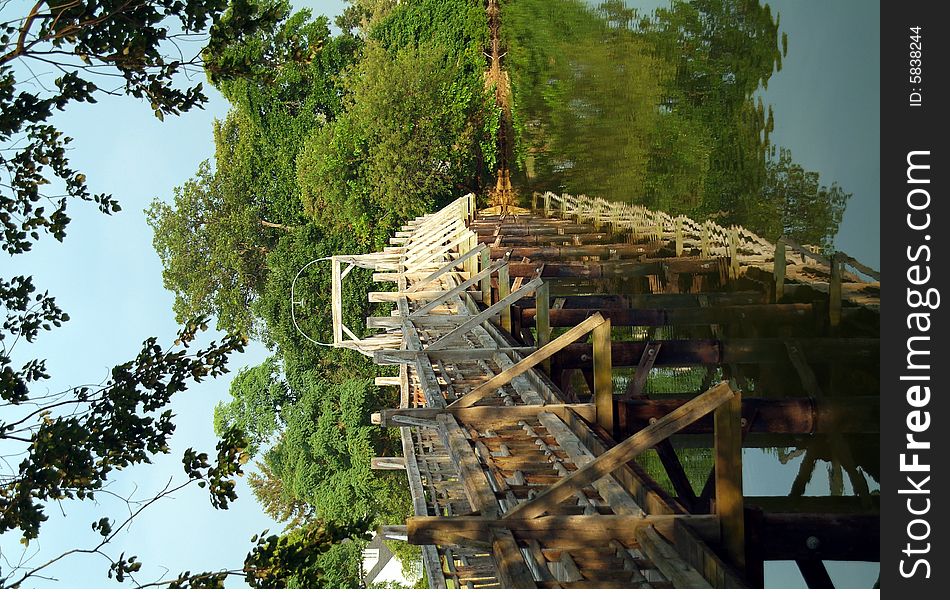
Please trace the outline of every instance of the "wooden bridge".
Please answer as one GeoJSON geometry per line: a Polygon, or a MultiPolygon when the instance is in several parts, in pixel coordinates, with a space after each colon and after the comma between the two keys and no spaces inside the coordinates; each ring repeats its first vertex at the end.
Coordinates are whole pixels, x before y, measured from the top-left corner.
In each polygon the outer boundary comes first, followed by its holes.
{"type": "Polygon", "coordinates": [[[370,354],[378,365],[398,365],[399,377],[379,377],[376,384],[400,387],[400,406],[373,416],[378,425],[401,428],[403,456],[376,458],[374,468],[406,469],[415,515],[404,524],[384,527],[384,533],[422,546],[424,567],[433,588],[761,587],[765,560],[795,560],[810,587],[831,586],[823,560],[878,561],[878,506],[862,471],[877,477],[879,334],[879,275],[846,255],[822,256],[784,239],[774,245],[750,232],[597,199],[535,193],[531,209],[507,216],[479,214],[472,194],[405,225],[382,253],[332,257],[334,344],[370,354]],[[742,447],[799,447],[805,458],[788,496],[759,498],[743,496],[742,447]],[[369,301],[394,305],[389,317],[369,317],[367,325],[380,333],[361,340],[343,323],[342,288],[354,267],[368,269],[392,291],[371,292],[369,301]],[[854,496],[803,496],[819,458],[848,475],[854,496]],[[681,460],[685,447],[709,447],[708,477],[694,487],[681,460]],[[664,486],[636,458],[655,451],[667,478],[664,486]]]}

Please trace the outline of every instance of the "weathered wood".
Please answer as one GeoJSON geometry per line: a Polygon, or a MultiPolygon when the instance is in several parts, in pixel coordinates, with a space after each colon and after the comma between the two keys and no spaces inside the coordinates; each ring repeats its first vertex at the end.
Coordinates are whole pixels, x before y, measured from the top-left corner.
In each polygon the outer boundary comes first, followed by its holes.
{"type": "Polygon", "coordinates": [[[429,517],[410,517],[407,521],[407,537],[411,544],[432,544],[441,546],[479,544],[483,545],[489,542],[493,531],[498,528],[507,528],[520,540],[538,540],[543,547],[567,550],[606,546],[611,539],[619,540],[629,545],[637,544],[637,535],[642,529],[656,526],[670,531],[677,520],[703,528],[715,523],[717,517],[710,515],[648,515],[639,517],[628,515],[559,515],[524,519],[496,518],[479,516],[429,517]]]}
{"type": "MultiPolygon", "coordinates": [[[[550,313],[550,285],[545,283],[536,291],[535,298],[536,314],[537,342],[538,346],[542,347],[551,341],[552,330],[549,317],[550,313]]],[[[550,374],[550,360],[545,360],[542,364],[544,371],[550,374]]],[[[524,325],[524,314],[522,310],[522,322],[524,325]]]]}
{"type": "Polygon", "coordinates": [[[504,263],[500,261],[465,280],[451,289],[446,291],[423,306],[410,313],[409,318],[420,317],[427,314],[433,309],[439,306],[445,302],[457,296],[479,282],[490,277],[494,273],[501,270],[505,267],[504,263]]]}
{"type": "Polygon", "coordinates": [[[406,466],[405,459],[402,457],[371,457],[371,469],[376,470],[405,470],[406,466]]]}
{"type": "Polygon", "coordinates": [[[773,301],[778,303],[782,299],[784,291],[784,286],[786,271],[786,255],[784,239],[779,239],[775,246],[774,255],[773,273],[774,291],[773,301]]]}
{"type": "Polygon", "coordinates": [[[500,320],[502,328],[509,333],[511,332],[511,315],[510,302],[505,302],[506,298],[511,294],[511,290],[509,272],[510,268],[506,257],[506,261],[502,268],[498,271],[498,296],[499,302],[503,307],[500,313],[500,320]]]}
{"type": "Polygon", "coordinates": [[[535,589],[536,585],[515,540],[510,531],[499,527],[492,530],[492,549],[495,560],[499,568],[498,575],[503,587],[510,589],[535,589]]]}
{"type": "Polygon", "coordinates": [[[662,346],[661,342],[648,342],[642,354],[634,375],[628,382],[627,386],[620,398],[621,401],[629,400],[632,397],[641,395],[645,388],[648,376],[656,361],[659,352],[662,346]]]}
{"type": "Polygon", "coordinates": [[[460,326],[429,344],[428,349],[433,350],[444,348],[451,342],[458,339],[494,316],[500,313],[518,299],[536,290],[543,282],[539,279],[534,279],[515,292],[479,313],[471,317],[460,326]]]}
{"type": "Polygon", "coordinates": [[[725,589],[733,589],[750,587],[739,573],[719,557],[694,528],[684,522],[675,522],[672,531],[672,538],[673,546],[681,557],[701,574],[704,579],[714,588],[725,589]]]}
{"type": "Polygon", "coordinates": [[[612,472],[638,455],[716,408],[733,397],[734,391],[728,382],[722,382],[685,405],[675,410],[640,432],[597,457],[597,458],[547,489],[532,500],[517,507],[505,516],[513,518],[530,518],[540,516],[549,509],[572,495],[581,488],[612,472]]]}
{"type": "MultiPolygon", "coordinates": [[[[565,423],[555,414],[548,412],[542,412],[537,417],[541,423],[556,440],[561,449],[565,451],[574,463],[580,468],[596,458],[581,442],[565,423]]],[[[641,516],[645,514],[643,510],[632,497],[612,476],[608,475],[594,482],[594,486],[600,494],[609,504],[615,513],[636,516],[641,516]]]]}
{"type": "Polygon", "coordinates": [[[487,247],[483,244],[479,244],[464,254],[448,263],[426,277],[410,286],[406,291],[411,292],[418,291],[464,263],[473,257],[481,254],[487,247]]]}
{"type": "Polygon", "coordinates": [[[657,567],[660,572],[672,583],[675,588],[698,589],[710,588],[710,585],[699,572],[682,559],[676,550],[658,533],[653,526],[641,528],[637,531],[636,538],[642,551],[657,567]]]}
{"type": "Polygon", "coordinates": [[[593,400],[597,413],[597,423],[607,431],[614,432],[615,422],[613,395],[611,349],[611,323],[609,319],[605,319],[602,323],[593,329],[592,334],[593,365],[594,377],[593,400]]]}
{"type": "Polygon", "coordinates": [[[741,394],[737,391],[727,402],[719,406],[714,413],[715,428],[714,435],[716,512],[719,517],[721,527],[723,548],[733,563],[741,569],[745,566],[744,533],[744,512],[742,482],[742,457],[741,394]]]}
{"type": "Polygon", "coordinates": [[[595,314],[568,332],[552,341],[514,365],[468,393],[450,406],[461,408],[471,406],[481,399],[494,392],[514,379],[550,357],[569,344],[585,336],[605,321],[599,314],[595,314]]]}
{"type": "Polygon", "coordinates": [[[564,408],[568,408],[588,419],[593,420],[595,413],[594,404],[554,404],[550,405],[483,406],[474,406],[463,408],[447,407],[443,409],[426,408],[384,409],[378,413],[378,419],[374,418],[373,423],[388,427],[394,425],[393,417],[397,415],[413,416],[423,419],[433,419],[440,414],[452,414],[461,424],[468,425],[484,429],[491,429],[503,425],[511,425],[523,420],[533,419],[545,411],[554,411],[564,408]]]}
{"type": "MultiPolygon", "coordinates": [[[[742,305],[738,306],[713,306],[706,308],[660,308],[648,309],[618,308],[598,309],[605,318],[610,318],[614,326],[653,326],[727,324],[741,321],[759,324],[770,324],[779,322],[806,327],[813,325],[815,319],[813,305],[806,303],[791,304],[742,305]]],[[[590,309],[562,309],[550,311],[549,318],[551,326],[556,327],[572,326],[581,321],[593,311],[590,309]]],[[[525,326],[535,325],[536,310],[531,308],[522,308],[522,321],[525,326]]]]}
{"type": "Polygon", "coordinates": [[[440,414],[436,416],[443,442],[459,472],[459,478],[463,485],[468,499],[473,509],[485,516],[497,515],[499,511],[497,501],[492,491],[486,475],[479,464],[462,430],[452,415],[440,414]]]}

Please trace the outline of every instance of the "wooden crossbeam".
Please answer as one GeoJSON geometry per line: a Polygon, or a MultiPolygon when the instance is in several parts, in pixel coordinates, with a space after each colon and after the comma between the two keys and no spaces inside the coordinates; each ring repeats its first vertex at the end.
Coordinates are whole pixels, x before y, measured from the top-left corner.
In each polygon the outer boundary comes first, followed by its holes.
{"type": "Polygon", "coordinates": [[[410,314],[410,318],[419,317],[427,314],[436,307],[460,294],[477,283],[503,268],[505,264],[503,261],[498,261],[488,268],[483,270],[451,289],[446,291],[424,305],[410,314]]]}
{"type": "Polygon", "coordinates": [[[569,550],[601,545],[605,546],[613,539],[632,544],[636,543],[638,533],[645,528],[658,527],[671,532],[675,522],[679,521],[706,529],[717,520],[714,515],[558,515],[535,518],[517,519],[477,516],[430,517],[411,517],[407,519],[406,534],[409,542],[416,545],[429,544],[442,546],[461,545],[472,545],[483,546],[490,542],[492,529],[507,528],[519,540],[538,540],[542,546],[569,550]]]}
{"type": "Polygon", "coordinates": [[[371,423],[386,426],[398,425],[394,418],[401,415],[424,419],[434,419],[440,414],[450,414],[463,424],[486,428],[490,428],[505,424],[515,424],[522,420],[537,418],[545,412],[570,410],[587,420],[594,420],[594,405],[588,403],[576,404],[516,405],[512,406],[475,406],[464,408],[447,407],[443,409],[429,408],[413,408],[385,409],[371,416],[371,423]]]}
{"type": "Polygon", "coordinates": [[[487,247],[483,244],[479,244],[472,249],[458,258],[448,263],[436,271],[409,287],[406,291],[411,292],[415,292],[438,279],[466,261],[479,254],[487,247]]]}
{"type": "Polygon", "coordinates": [[[733,397],[735,391],[729,382],[722,382],[604,453],[592,461],[556,483],[527,503],[521,504],[507,514],[505,518],[531,518],[540,516],[586,486],[610,473],[648,449],[707,414],[733,397]]]}
{"type": "MultiPolygon", "coordinates": [[[[512,381],[516,377],[526,372],[550,357],[563,348],[586,335],[605,322],[598,312],[568,332],[552,341],[475,389],[464,395],[449,406],[460,408],[468,407],[512,381]]],[[[531,285],[529,284],[508,298],[510,298],[531,285]]],[[[540,280],[535,280],[531,283],[540,282],[540,280]]]]}
{"type": "Polygon", "coordinates": [[[508,307],[520,298],[536,290],[543,282],[539,279],[534,279],[516,292],[513,293],[503,300],[495,304],[481,312],[473,316],[464,323],[454,330],[442,336],[428,346],[429,350],[445,349],[451,342],[457,340],[483,323],[492,317],[500,313],[504,308],[508,307]]]}
{"type": "Polygon", "coordinates": [[[648,341],[638,364],[633,378],[629,381],[625,390],[621,396],[621,401],[628,400],[643,393],[650,372],[653,367],[662,346],[661,342],[648,341]]]}

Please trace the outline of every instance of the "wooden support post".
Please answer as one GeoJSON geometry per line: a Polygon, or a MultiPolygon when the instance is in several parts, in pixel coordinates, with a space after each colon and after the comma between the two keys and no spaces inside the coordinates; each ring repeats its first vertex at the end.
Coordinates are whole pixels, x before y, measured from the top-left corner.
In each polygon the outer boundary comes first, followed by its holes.
{"type": "Polygon", "coordinates": [[[829,323],[833,331],[839,326],[841,319],[842,293],[842,267],[838,252],[831,257],[830,276],[829,299],[829,323]]]}
{"type": "MultiPolygon", "coordinates": [[[[535,321],[537,332],[537,343],[538,347],[542,347],[551,341],[550,308],[550,284],[546,282],[535,292],[535,298],[536,312],[535,321]]],[[[542,363],[544,371],[550,375],[550,358],[542,363]]]]}
{"type": "Polygon", "coordinates": [[[594,382],[593,399],[597,412],[597,423],[607,431],[615,435],[611,353],[611,329],[610,320],[606,319],[592,331],[592,337],[594,382]]]}
{"type": "Polygon", "coordinates": [[[715,499],[716,512],[720,520],[722,544],[731,561],[740,569],[744,568],[745,562],[744,539],[744,506],[742,486],[742,459],[741,394],[736,391],[727,402],[719,406],[714,413],[715,499]]]}
{"type": "Polygon", "coordinates": [[[781,301],[784,291],[784,284],[786,268],[786,257],[785,242],[784,238],[780,238],[775,245],[773,270],[774,286],[774,292],[773,301],[777,303],[781,301]]]}
{"type": "Polygon", "coordinates": [[[710,254],[709,251],[709,229],[710,221],[703,221],[701,232],[700,253],[701,258],[708,258],[710,254]]]}
{"type": "Polygon", "coordinates": [[[809,589],[834,589],[834,585],[826,569],[822,560],[817,559],[797,559],[796,563],[809,589]]]}
{"type": "Polygon", "coordinates": [[[734,391],[728,382],[722,382],[644,429],[605,452],[589,463],[546,489],[532,500],[521,504],[508,513],[505,517],[528,519],[537,517],[552,509],[579,490],[612,472],[633,459],[646,450],[691,424],[729,400],[734,396],[734,391]]]}
{"type": "Polygon", "coordinates": [[[682,256],[684,252],[683,235],[683,230],[684,216],[682,215],[678,215],[675,221],[675,253],[677,257],[682,256]]]}
{"type": "Polygon", "coordinates": [[[343,342],[342,325],[342,293],[341,289],[342,281],[340,260],[336,257],[331,258],[331,311],[333,332],[332,332],[334,344],[339,344],[343,342]]]}
{"type": "Polygon", "coordinates": [[[543,202],[544,209],[543,214],[545,218],[549,217],[551,210],[551,193],[547,191],[544,195],[543,202]]]}
{"type": "MultiPolygon", "coordinates": [[[[480,283],[480,289],[482,293],[482,301],[487,305],[491,305],[491,283],[490,278],[485,278],[480,283]]],[[[490,267],[491,262],[490,255],[490,249],[486,246],[480,250],[480,270],[484,270],[490,267]]]]}
{"type": "Polygon", "coordinates": [[[483,384],[472,390],[449,406],[453,408],[463,408],[474,405],[478,401],[509,383],[516,377],[522,374],[551,356],[574,341],[588,334],[605,321],[600,314],[596,313],[574,328],[495,376],[483,384]]]}
{"type": "Polygon", "coordinates": [[[729,245],[729,275],[731,280],[735,280],[739,278],[740,273],[739,250],[739,238],[737,226],[732,226],[729,231],[729,235],[728,239],[729,245]]]}
{"type": "MultiPolygon", "coordinates": [[[[499,301],[503,300],[511,293],[509,273],[509,267],[506,262],[498,272],[498,293],[499,301]]],[[[511,312],[510,307],[506,306],[501,312],[500,318],[502,328],[511,333],[511,312]]]]}

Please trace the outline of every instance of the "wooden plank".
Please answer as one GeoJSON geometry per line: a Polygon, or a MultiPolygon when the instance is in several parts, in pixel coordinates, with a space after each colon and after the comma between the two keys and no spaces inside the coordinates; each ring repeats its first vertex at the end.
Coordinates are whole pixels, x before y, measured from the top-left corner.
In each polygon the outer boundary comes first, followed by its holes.
{"type": "MultiPolygon", "coordinates": [[[[400,432],[401,442],[413,508],[413,513],[417,516],[428,516],[428,509],[410,430],[406,427],[401,427],[400,432]]],[[[423,565],[427,575],[430,587],[436,589],[444,589],[446,585],[437,551],[433,545],[422,545],[423,565]]]]}
{"type": "MultiPolygon", "coordinates": [[[[487,305],[491,305],[491,280],[486,278],[480,281],[480,290],[482,293],[482,302],[487,305]]],[[[484,246],[480,252],[480,269],[484,270],[489,267],[491,263],[490,254],[490,249],[484,246]]]]}
{"type": "Polygon", "coordinates": [[[492,317],[496,315],[516,301],[537,289],[543,282],[539,279],[534,279],[517,291],[513,293],[503,300],[495,304],[470,318],[464,323],[454,330],[444,335],[428,346],[430,350],[442,349],[449,345],[450,342],[457,340],[492,317]]]}
{"type": "Polygon", "coordinates": [[[745,566],[744,531],[744,507],[742,483],[742,438],[741,415],[741,394],[737,391],[728,401],[717,408],[714,413],[715,492],[716,512],[720,519],[723,547],[732,562],[741,569],[745,566]]]}
{"type": "Polygon", "coordinates": [[[775,246],[773,270],[774,292],[773,301],[777,303],[781,301],[784,291],[784,285],[786,273],[786,252],[784,239],[780,238],[775,246]]]}
{"type": "MultiPolygon", "coordinates": [[[[539,347],[544,347],[551,339],[552,331],[550,323],[550,285],[546,282],[535,292],[535,298],[536,314],[535,323],[537,331],[537,343],[539,347]]],[[[543,361],[542,366],[546,373],[550,374],[550,359],[543,361]]]]}
{"type": "Polygon", "coordinates": [[[615,427],[612,374],[611,347],[611,321],[606,319],[592,331],[593,367],[594,380],[593,399],[597,412],[597,423],[607,431],[614,433],[615,427]]]}
{"type": "Polygon", "coordinates": [[[638,364],[633,378],[629,380],[626,389],[619,399],[622,401],[628,400],[643,393],[645,389],[646,383],[650,372],[653,367],[662,346],[661,342],[648,341],[638,364]]]}
{"type": "Polygon", "coordinates": [[[463,408],[457,408],[447,407],[442,409],[428,408],[384,409],[378,413],[379,417],[372,417],[372,423],[384,426],[393,426],[393,417],[397,415],[415,416],[422,419],[434,419],[439,414],[453,414],[460,424],[473,426],[482,429],[496,428],[504,424],[515,425],[520,421],[536,418],[543,412],[550,412],[565,408],[569,408],[587,419],[593,420],[595,412],[593,404],[548,404],[544,405],[486,406],[475,406],[463,408]]]}
{"type": "Polygon", "coordinates": [[[670,532],[678,520],[704,528],[715,523],[716,517],[712,515],[650,515],[639,517],[628,515],[557,515],[526,519],[503,519],[480,516],[424,517],[411,517],[407,519],[406,532],[409,542],[415,544],[432,544],[441,546],[458,545],[462,546],[473,545],[484,547],[490,540],[494,530],[501,527],[508,529],[521,540],[538,540],[541,547],[562,550],[604,548],[613,539],[632,545],[636,545],[638,535],[643,529],[657,527],[670,532]]]}
{"type": "MultiPolygon", "coordinates": [[[[503,303],[507,297],[511,294],[510,280],[509,275],[509,267],[506,258],[506,261],[498,273],[498,293],[499,303],[503,303]]],[[[511,314],[510,303],[505,303],[500,314],[501,325],[504,330],[511,333],[511,314]]]]}
{"type": "Polygon", "coordinates": [[[728,382],[722,382],[616,446],[605,452],[589,463],[547,489],[532,500],[517,507],[506,516],[514,518],[530,518],[539,516],[569,497],[579,490],[615,470],[655,444],[687,426],[732,398],[735,392],[728,382]]]}
{"type": "Polygon", "coordinates": [[[511,532],[502,528],[494,528],[492,532],[492,547],[494,558],[498,567],[498,576],[503,588],[511,589],[533,589],[537,587],[518,546],[511,532]]]}
{"type": "Polygon", "coordinates": [[[492,516],[499,514],[499,507],[486,475],[475,456],[473,450],[454,417],[447,414],[441,414],[436,417],[443,443],[448,451],[457,469],[468,499],[473,509],[485,516],[492,516]]]}
{"type": "Polygon", "coordinates": [[[736,589],[749,587],[740,574],[722,560],[706,543],[695,529],[683,522],[675,522],[672,529],[672,539],[674,547],[679,555],[699,572],[713,588],[736,589]]]}
{"type": "MultiPolygon", "coordinates": [[[[463,396],[450,406],[460,408],[468,407],[512,381],[516,377],[526,372],[571,343],[585,336],[605,321],[598,312],[568,332],[547,344],[519,362],[463,396]]],[[[535,280],[531,283],[540,282],[540,280],[535,280]]]]}
{"type": "Polygon", "coordinates": [[[483,244],[479,244],[468,252],[448,263],[436,271],[409,287],[406,291],[413,292],[417,291],[425,287],[451,271],[455,268],[471,258],[480,254],[488,248],[483,244]]]}
{"type": "Polygon", "coordinates": [[[371,457],[371,469],[376,470],[405,470],[406,466],[405,459],[402,457],[371,457]]]}
{"type": "Polygon", "coordinates": [[[498,262],[497,263],[465,280],[451,289],[446,291],[423,306],[410,313],[409,318],[420,317],[429,313],[433,309],[439,306],[448,300],[453,298],[477,283],[487,278],[504,267],[504,263],[498,262]]]}
{"type": "Polygon", "coordinates": [[[682,559],[678,552],[658,533],[654,527],[650,526],[639,529],[636,536],[642,552],[656,565],[658,570],[672,583],[675,588],[696,589],[712,588],[699,572],[682,559]]]}
{"type": "Polygon", "coordinates": [[[334,344],[338,345],[343,342],[342,331],[342,291],[341,262],[336,256],[331,259],[331,312],[333,332],[332,332],[334,344]]]}
{"type": "MultiPolygon", "coordinates": [[[[541,423],[555,439],[557,443],[568,455],[577,466],[582,467],[596,458],[581,442],[565,423],[556,415],[550,412],[542,412],[537,417],[541,423]]],[[[616,514],[643,516],[645,513],[632,497],[612,476],[608,475],[596,481],[593,485],[600,495],[605,499],[616,514]]]]}

